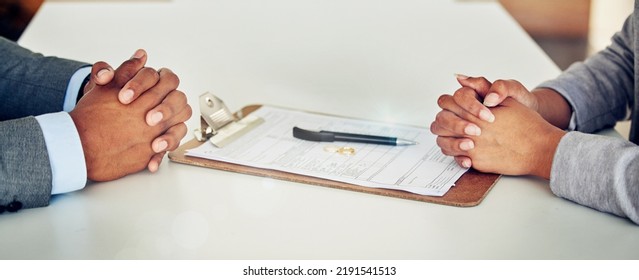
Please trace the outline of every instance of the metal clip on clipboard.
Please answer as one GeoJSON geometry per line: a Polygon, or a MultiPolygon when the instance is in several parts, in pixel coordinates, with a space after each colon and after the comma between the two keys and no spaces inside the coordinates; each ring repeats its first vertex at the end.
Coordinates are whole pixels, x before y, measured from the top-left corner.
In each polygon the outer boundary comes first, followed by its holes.
{"type": "Polygon", "coordinates": [[[201,116],[200,124],[200,128],[195,130],[194,134],[196,139],[201,142],[208,140],[217,147],[221,148],[263,123],[264,119],[250,115],[247,116],[235,115],[227,108],[223,101],[213,94],[206,92],[199,97],[200,112],[201,116]]]}

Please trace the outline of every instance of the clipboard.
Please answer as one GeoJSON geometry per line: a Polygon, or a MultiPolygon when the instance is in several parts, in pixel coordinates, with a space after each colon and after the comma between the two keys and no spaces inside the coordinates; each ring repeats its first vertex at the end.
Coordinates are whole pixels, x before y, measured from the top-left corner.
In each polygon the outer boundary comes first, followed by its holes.
{"type": "Polygon", "coordinates": [[[209,93],[205,93],[200,97],[201,121],[201,128],[196,130],[195,138],[183,144],[169,154],[169,159],[173,162],[245,174],[332,188],[418,201],[460,207],[472,207],[480,204],[499,178],[498,174],[481,173],[473,169],[468,170],[445,195],[439,197],[421,195],[399,190],[373,188],[286,172],[275,170],[265,169],[190,156],[185,155],[186,151],[197,147],[204,143],[208,138],[221,136],[221,147],[230,139],[239,137],[252,127],[259,124],[260,120],[252,120],[242,123],[249,115],[263,105],[249,105],[232,114],[226,107],[220,99],[209,93]],[[224,133],[223,129],[233,125],[236,125],[232,129],[233,133],[224,133]],[[218,117],[222,111],[226,112],[226,118],[218,117]],[[217,114],[218,118],[210,118],[217,114]]]}

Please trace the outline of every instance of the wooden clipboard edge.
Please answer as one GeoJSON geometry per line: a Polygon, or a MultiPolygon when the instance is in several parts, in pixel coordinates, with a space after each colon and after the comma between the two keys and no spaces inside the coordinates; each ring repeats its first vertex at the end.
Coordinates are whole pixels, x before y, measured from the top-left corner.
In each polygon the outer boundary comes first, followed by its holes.
{"type": "MultiPolygon", "coordinates": [[[[271,178],[307,184],[354,191],[411,200],[461,207],[470,207],[479,205],[500,177],[498,174],[492,174],[482,173],[472,169],[465,173],[445,195],[440,197],[420,195],[398,190],[371,188],[330,180],[274,170],[264,169],[230,163],[194,157],[186,156],[185,152],[189,149],[195,148],[203,143],[193,139],[169,153],[169,159],[175,162],[192,165],[251,175],[271,178]]],[[[235,113],[239,118],[247,115],[261,107],[261,105],[250,105],[235,113]]]]}

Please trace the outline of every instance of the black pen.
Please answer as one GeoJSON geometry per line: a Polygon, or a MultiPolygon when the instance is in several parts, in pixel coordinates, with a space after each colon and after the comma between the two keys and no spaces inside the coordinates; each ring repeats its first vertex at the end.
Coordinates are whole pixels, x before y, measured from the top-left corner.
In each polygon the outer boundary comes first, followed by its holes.
{"type": "Polygon", "coordinates": [[[295,138],[312,141],[323,142],[343,141],[344,142],[353,142],[371,144],[376,144],[397,146],[412,145],[418,144],[417,142],[409,140],[392,137],[378,136],[357,134],[337,132],[325,131],[323,130],[318,132],[306,130],[294,126],[293,131],[293,135],[295,138]]]}

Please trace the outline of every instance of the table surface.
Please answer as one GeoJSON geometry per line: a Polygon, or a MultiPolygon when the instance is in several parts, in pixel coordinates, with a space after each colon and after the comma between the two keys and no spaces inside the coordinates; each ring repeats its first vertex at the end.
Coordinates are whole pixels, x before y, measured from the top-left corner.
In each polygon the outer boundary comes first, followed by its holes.
{"type": "MultiPolygon", "coordinates": [[[[148,50],[150,67],[171,67],[181,78],[180,88],[187,93],[196,115],[187,123],[191,130],[198,126],[197,96],[206,91],[215,92],[233,111],[249,104],[269,104],[367,119],[428,126],[437,112],[436,98],[457,88],[453,74],[484,75],[490,79],[514,78],[531,87],[560,73],[556,66],[499,5],[493,2],[328,0],[174,1],[57,1],[44,3],[19,43],[37,52],[91,62],[103,60],[117,66],[139,47],[148,50]]],[[[22,211],[18,214],[0,215],[0,259],[16,259],[360,259],[639,259],[639,228],[626,219],[593,210],[552,195],[547,181],[531,177],[502,177],[480,205],[466,209],[282,181],[173,163],[165,159],[158,173],[141,172],[112,182],[89,184],[84,190],[53,197],[49,207],[22,211]]]]}

